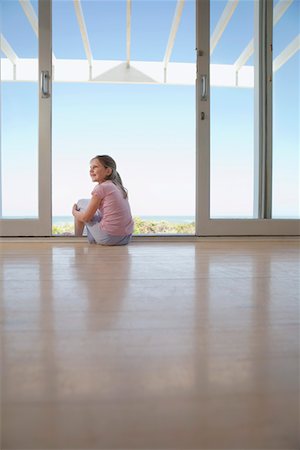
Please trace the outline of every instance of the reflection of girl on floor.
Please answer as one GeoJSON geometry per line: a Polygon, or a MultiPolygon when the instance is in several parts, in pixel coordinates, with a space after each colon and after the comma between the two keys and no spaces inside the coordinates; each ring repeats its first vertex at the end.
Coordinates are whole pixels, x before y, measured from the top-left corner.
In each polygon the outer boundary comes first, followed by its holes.
{"type": "Polygon", "coordinates": [[[110,156],[104,155],[93,157],[90,163],[90,174],[92,181],[98,183],[92,192],[92,196],[90,200],[84,199],[79,200],[73,207],[72,212],[75,222],[75,236],[82,236],[85,226],[87,230],[87,236],[90,243],[106,245],[125,245],[129,243],[133,232],[134,225],[129,205],[127,192],[122,183],[121,178],[116,169],[116,163],[110,156]]]}

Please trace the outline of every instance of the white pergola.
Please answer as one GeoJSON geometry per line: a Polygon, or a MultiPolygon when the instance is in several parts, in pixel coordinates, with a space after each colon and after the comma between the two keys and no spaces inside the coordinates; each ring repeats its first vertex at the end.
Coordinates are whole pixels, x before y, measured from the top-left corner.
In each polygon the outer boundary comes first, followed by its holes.
{"type": "MultiPolygon", "coordinates": [[[[184,6],[185,0],[178,0],[175,11],[163,60],[155,62],[145,61],[132,61],[130,57],[131,37],[131,21],[132,7],[131,0],[127,0],[126,25],[126,60],[97,60],[93,58],[88,33],[80,0],[73,0],[73,3],[86,56],[86,59],[59,59],[52,55],[52,62],[53,66],[52,77],[52,82],[127,83],[165,84],[180,85],[195,85],[196,73],[196,63],[170,62],[172,52],[184,6]]],[[[211,64],[210,79],[210,85],[215,86],[249,88],[254,87],[254,67],[246,64],[254,50],[254,43],[253,38],[233,64],[211,64]]],[[[38,60],[33,58],[20,58],[5,37],[1,33],[1,49],[7,58],[1,58],[1,81],[30,82],[38,82],[38,60]]],[[[210,43],[210,53],[212,54],[223,33],[231,19],[238,4],[239,0],[229,0],[211,36],[210,43]]],[[[273,61],[273,72],[279,70],[300,48],[300,33],[294,39],[273,61]]],[[[29,0],[18,0],[34,32],[38,38],[38,18],[29,0]]],[[[294,0],[279,0],[273,10],[273,21],[274,25],[279,21],[294,0]]]]}

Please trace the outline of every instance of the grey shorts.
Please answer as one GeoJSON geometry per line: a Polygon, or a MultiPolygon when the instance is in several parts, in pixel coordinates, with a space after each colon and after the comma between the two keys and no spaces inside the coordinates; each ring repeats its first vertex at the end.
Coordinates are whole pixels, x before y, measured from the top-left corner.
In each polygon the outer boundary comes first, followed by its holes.
{"type": "MultiPolygon", "coordinates": [[[[132,235],[115,236],[109,234],[105,231],[100,228],[99,224],[102,218],[100,213],[96,213],[90,222],[85,223],[87,234],[88,241],[92,244],[98,244],[111,246],[116,245],[127,245],[130,241],[132,235]]],[[[88,199],[81,199],[77,201],[77,206],[80,211],[85,210],[89,201],[88,199]]]]}

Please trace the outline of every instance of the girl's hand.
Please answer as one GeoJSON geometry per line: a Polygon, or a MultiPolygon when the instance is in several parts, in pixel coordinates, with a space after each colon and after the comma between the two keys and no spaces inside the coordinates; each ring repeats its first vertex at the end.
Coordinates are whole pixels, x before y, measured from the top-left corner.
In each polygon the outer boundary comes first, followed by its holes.
{"type": "Polygon", "coordinates": [[[75,203],[72,208],[72,215],[75,216],[75,213],[78,212],[78,208],[76,203],[75,203]]]}

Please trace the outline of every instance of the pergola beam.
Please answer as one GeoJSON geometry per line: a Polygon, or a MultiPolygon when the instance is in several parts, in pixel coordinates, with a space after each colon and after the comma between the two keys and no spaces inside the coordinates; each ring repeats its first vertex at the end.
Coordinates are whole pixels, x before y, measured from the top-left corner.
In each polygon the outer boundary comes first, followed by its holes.
{"type": "Polygon", "coordinates": [[[235,69],[237,73],[246,63],[254,52],[254,39],[252,38],[251,40],[243,51],[239,57],[234,63],[235,69]]]}
{"type": "Polygon", "coordinates": [[[298,34],[294,40],[274,59],[273,64],[273,71],[274,73],[284,65],[296,52],[300,50],[300,34],[298,34]]]}
{"type": "MultiPolygon", "coordinates": [[[[91,80],[89,69],[86,60],[56,59],[55,66],[55,78],[52,82],[67,83],[105,83],[136,84],[161,84],[195,86],[196,70],[196,63],[178,63],[170,62],[168,66],[168,77],[167,81],[165,80],[163,62],[143,61],[131,61],[129,69],[126,65],[126,62],[113,60],[93,60],[93,77],[91,80]]],[[[253,67],[247,65],[241,69],[238,86],[236,85],[235,78],[235,73],[233,65],[220,65],[212,64],[211,69],[210,78],[211,86],[245,88],[253,88],[254,84],[254,76],[253,67]]],[[[3,82],[34,82],[38,81],[38,58],[18,58],[16,66],[13,66],[7,58],[1,58],[1,78],[3,82]],[[14,77],[13,67],[15,67],[17,76],[14,77]]]]}
{"type": "Polygon", "coordinates": [[[36,35],[37,38],[38,36],[38,19],[34,10],[29,0],[19,0],[19,2],[31,26],[36,35]]]}
{"type": "Polygon", "coordinates": [[[166,70],[170,59],[174,44],[178,28],[181,18],[185,0],[178,0],[177,3],[174,15],[170,33],[166,49],[165,54],[163,61],[163,66],[165,74],[165,82],[166,80],[166,70]]]}
{"type": "MultiPolygon", "coordinates": [[[[37,38],[38,38],[38,18],[32,5],[30,1],[31,0],[19,0],[19,2],[31,26],[37,38]]],[[[56,58],[55,57],[54,53],[52,53],[52,61],[54,62],[56,58]]]]}
{"type": "Polygon", "coordinates": [[[2,34],[0,36],[0,43],[1,49],[13,65],[14,65],[17,63],[18,57],[8,42],[2,34]]]}
{"type": "MultiPolygon", "coordinates": [[[[244,66],[254,52],[254,39],[251,39],[251,40],[241,54],[234,64],[235,67],[237,72],[241,69],[242,66],[244,66]]],[[[273,12],[273,26],[275,26],[289,7],[292,4],[293,0],[279,0],[279,1],[275,6],[273,12]]]]}
{"type": "Polygon", "coordinates": [[[130,65],[130,60],[131,40],[131,14],[132,4],[131,0],[127,0],[127,4],[126,21],[126,63],[128,68],[130,65]]]}
{"type": "Polygon", "coordinates": [[[275,6],[273,12],[273,26],[275,26],[280,19],[284,14],[291,4],[292,4],[293,0],[279,0],[279,1],[275,6]]]}
{"type": "Polygon", "coordinates": [[[90,68],[91,70],[92,64],[92,60],[93,60],[90,46],[89,41],[87,30],[84,18],[80,0],[74,0],[74,6],[78,23],[83,43],[87,60],[90,68]]]}
{"type": "Polygon", "coordinates": [[[221,16],[212,34],[210,41],[210,54],[212,55],[213,52],[224,31],[228,24],[236,8],[239,1],[240,0],[229,0],[225,7],[221,16]]]}

